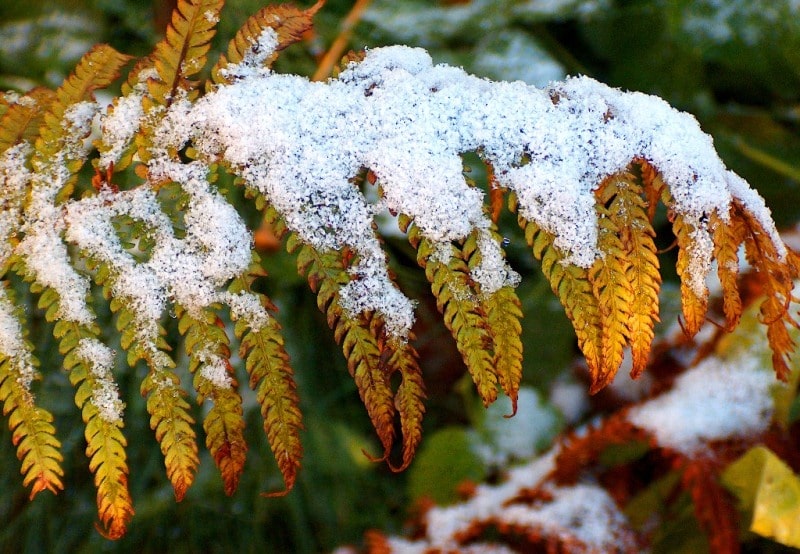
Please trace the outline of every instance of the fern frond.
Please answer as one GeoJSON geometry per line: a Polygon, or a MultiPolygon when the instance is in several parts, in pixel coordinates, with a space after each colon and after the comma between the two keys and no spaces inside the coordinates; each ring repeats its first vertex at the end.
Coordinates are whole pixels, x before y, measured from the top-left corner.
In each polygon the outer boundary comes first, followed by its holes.
{"type": "Polygon", "coordinates": [[[726,319],[726,330],[731,331],[737,326],[743,310],[742,302],[738,288],[739,260],[739,248],[744,241],[746,229],[741,219],[733,215],[729,215],[729,221],[724,221],[718,214],[714,213],[710,216],[709,224],[714,244],[714,257],[717,263],[717,275],[722,287],[723,299],[723,309],[726,319]]]}
{"type": "Polygon", "coordinates": [[[630,337],[629,324],[632,318],[633,287],[628,278],[628,270],[631,264],[627,257],[620,237],[622,229],[610,215],[611,210],[601,201],[596,208],[598,215],[598,247],[603,255],[594,262],[588,273],[594,295],[598,302],[600,316],[602,349],[601,354],[601,369],[599,375],[592,375],[592,391],[598,391],[612,381],[623,360],[624,350],[630,337]]]}
{"type": "Polygon", "coordinates": [[[65,356],[64,366],[69,372],[69,378],[76,390],[75,399],[76,405],[81,409],[87,444],[86,453],[90,461],[89,467],[94,474],[101,534],[111,539],[121,538],[125,533],[134,511],[128,485],[128,469],[125,449],[127,442],[122,432],[123,422],[121,416],[122,404],[110,373],[113,362],[113,352],[94,339],[82,339],[78,346],[65,356]]]}
{"type": "Polygon", "coordinates": [[[757,276],[763,285],[766,296],[760,307],[761,321],[767,328],[767,337],[772,353],[772,362],[777,376],[780,380],[787,381],[791,373],[789,360],[795,349],[795,341],[790,335],[788,327],[800,327],[790,311],[794,281],[798,276],[799,268],[795,265],[796,257],[788,254],[785,258],[778,251],[769,234],[758,219],[738,200],[734,200],[732,206],[733,219],[742,223],[745,229],[744,237],[745,253],[748,261],[757,271],[757,276]]]}
{"type": "MultiPolygon", "coordinates": [[[[534,257],[541,262],[542,271],[562,305],[575,330],[579,347],[583,353],[592,377],[603,375],[603,355],[602,322],[599,304],[594,294],[588,270],[571,264],[563,264],[564,256],[554,245],[554,237],[534,223],[518,215],[518,222],[524,232],[526,240],[533,251],[534,257]]],[[[516,196],[510,195],[510,207],[512,211],[517,211],[516,196]]]]}
{"type": "MultiPolygon", "coordinates": [[[[596,192],[599,202],[607,207],[603,213],[616,227],[620,243],[621,260],[624,260],[625,279],[629,284],[629,292],[631,296],[627,325],[627,339],[630,343],[632,359],[631,375],[635,377],[642,373],[647,363],[654,334],[653,328],[658,321],[658,297],[661,281],[659,266],[654,240],[655,232],[652,227],[643,196],[643,189],[631,173],[623,173],[606,180],[596,192]]],[[[603,240],[604,232],[601,226],[600,240],[603,240]]],[[[601,245],[603,252],[607,250],[601,245]]]]}
{"type": "Polygon", "coordinates": [[[151,370],[141,384],[142,395],[146,397],[147,410],[150,415],[150,426],[154,433],[164,456],[167,476],[172,484],[177,501],[182,500],[193,481],[199,462],[195,432],[193,428],[194,420],[190,414],[190,407],[185,398],[186,393],[180,386],[179,379],[173,371],[175,364],[170,357],[160,351],[155,353],[147,353],[145,358],[151,370]]]}
{"type": "MultiPolygon", "coordinates": [[[[303,425],[293,373],[285,348],[280,325],[274,317],[269,316],[260,321],[232,313],[232,317],[236,320],[234,332],[240,343],[240,356],[245,362],[245,367],[249,375],[249,387],[256,392],[264,424],[264,430],[284,480],[285,488],[281,494],[288,493],[293,487],[303,454],[300,436],[303,425]]],[[[228,291],[232,293],[253,295],[266,312],[276,310],[266,297],[253,291],[251,286],[256,277],[265,275],[256,254],[248,272],[231,283],[228,291]]]]}
{"type": "Polygon", "coordinates": [[[326,0],[318,0],[316,4],[306,10],[301,10],[289,4],[265,6],[246,20],[244,24],[229,43],[227,50],[227,56],[223,54],[212,70],[212,77],[216,83],[230,82],[228,76],[224,75],[224,69],[229,64],[239,64],[248,56],[258,57],[260,66],[269,68],[283,49],[301,40],[304,34],[312,29],[314,16],[324,4],[326,0]],[[267,45],[259,43],[267,29],[272,30],[274,43],[267,45]],[[267,46],[271,47],[268,51],[260,52],[267,46]]]}
{"type": "Polygon", "coordinates": [[[17,457],[22,463],[21,470],[25,487],[31,485],[31,499],[44,489],[56,493],[63,489],[61,464],[63,458],[60,452],[61,445],[55,435],[55,429],[52,424],[53,416],[46,410],[35,405],[33,396],[30,390],[30,383],[36,376],[35,366],[38,362],[31,352],[31,348],[25,339],[24,328],[20,322],[4,287],[0,284],[0,328],[5,333],[0,344],[0,394],[3,415],[8,417],[9,427],[12,432],[12,442],[17,448],[17,457]]]}
{"type": "Polygon", "coordinates": [[[679,248],[676,267],[681,282],[680,286],[682,307],[682,312],[684,320],[683,329],[689,338],[693,337],[704,323],[708,307],[708,290],[705,284],[705,273],[693,265],[693,261],[697,257],[695,252],[698,246],[699,235],[708,231],[703,228],[698,228],[696,223],[691,223],[681,214],[673,213],[671,214],[672,222],[672,228],[679,248]]]}
{"type": "Polygon", "coordinates": [[[382,332],[381,321],[370,313],[363,313],[356,319],[347,314],[341,305],[340,289],[350,281],[350,276],[347,272],[343,253],[339,251],[329,251],[321,252],[301,242],[295,234],[290,234],[286,248],[291,252],[296,252],[299,274],[306,275],[313,291],[317,293],[317,305],[326,316],[329,325],[334,331],[334,339],[341,345],[347,361],[348,369],[355,382],[362,400],[383,447],[382,460],[387,458],[394,440],[394,418],[395,414],[394,395],[390,386],[390,376],[385,365],[385,357],[392,353],[387,349],[384,340],[379,340],[376,334],[382,332]]]}
{"type": "Polygon", "coordinates": [[[198,394],[198,404],[208,398],[213,404],[205,416],[203,424],[206,435],[206,445],[221,473],[226,494],[231,495],[236,491],[244,466],[247,449],[244,433],[245,423],[243,417],[242,401],[237,389],[238,385],[230,363],[229,339],[218,316],[210,309],[203,310],[202,319],[192,317],[182,307],[176,306],[176,313],[179,319],[179,332],[185,336],[185,348],[190,358],[189,369],[194,375],[194,386],[198,394]]]}
{"type": "MultiPolygon", "coordinates": [[[[400,419],[403,447],[403,454],[401,466],[391,466],[393,471],[403,471],[411,462],[422,437],[422,422],[425,411],[424,401],[426,397],[425,387],[421,370],[418,363],[418,355],[416,350],[408,342],[393,346],[393,350],[387,361],[387,366],[392,374],[399,372],[401,381],[395,394],[395,406],[400,419]]],[[[413,336],[408,338],[413,341],[413,336]]]]}
{"type": "Polygon", "coordinates": [[[32,144],[35,140],[44,119],[45,114],[56,97],[54,92],[43,87],[37,87],[28,92],[16,102],[9,105],[0,119],[0,155],[12,146],[22,141],[26,141],[32,144]]]}
{"type": "Polygon", "coordinates": [[[166,36],[156,47],[151,57],[158,74],[158,79],[149,79],[148,84],[151,96],[159,105],[168,106],[174,101],[179,90],[187,92],[191,100],[198,94],[195,90],[196,84],[187,79],[202,70],[206,63],[206,58],[224,0],[178,0],[177,5],[172,14],[172,19],[166,30],[166,36]]]}
{"type": "Polygon", "coordinates": [[[457,348],[476,386],[478,393],[486,407],[497,399],[498,376],[494,367],[494,345],[487,314],[473,285],[472,278],[461,248],[451,244],[446,246],[447,252],[439,252],[437,245],[423,236],[419,228],[406,216],[400,219],[401,228],[406,230],[409,242],[417,250],[417,263],[424,269],[445,324],[455,340],[457,348]]]}

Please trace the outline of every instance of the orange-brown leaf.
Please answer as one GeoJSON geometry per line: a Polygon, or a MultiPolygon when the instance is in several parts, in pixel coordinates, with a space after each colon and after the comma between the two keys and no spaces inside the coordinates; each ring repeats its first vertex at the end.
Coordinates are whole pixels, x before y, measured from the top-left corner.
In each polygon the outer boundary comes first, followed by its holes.
{"type": "Polygon", "coordinates": [[[679,214],[673,214],[673,229],[679,249],[676,267],[681,283],[680,288],[684,323],[683,327],[686,334],[691,338],[697,333],[704,322],[708,306],[708,290],[704,284],[705,275],[701,275],[694,270],[692,261],[696,254],[697,245],[695,233],[701,233],[708,232],[704,229],[698,229],[679,214]]]}
{"type": "Polygon", "coordinates": [[[714,243],[714,257],[717,262],[717,275],[722,287],[723,297],[723,309],[726,319],[726,330],[731,331],[737,326],[742,312],[742,302],[738,288],[739,261],[738,256],[739,248],[743,241],[746,229],[740,218],[736,216],[735,210],[732,210],[728,221],[724,221],[718,214],[714,213],[710,219],[710,226],[714,243]]]}
{"type": "Polygon", "coordinates": [[[393,345],[393,351],[387,362],[390,373],[399,372],[402,380],[395,395],[395,406],[400,419],[403,447],[403,458],[400,466],[391,466],[394,471],[401,471],[408,467],[412,460],[422,437],[422,421],[425,410],[424,401],[426,396],[424,383],[417,359],[417,352],[409,343],[393,345]]]}

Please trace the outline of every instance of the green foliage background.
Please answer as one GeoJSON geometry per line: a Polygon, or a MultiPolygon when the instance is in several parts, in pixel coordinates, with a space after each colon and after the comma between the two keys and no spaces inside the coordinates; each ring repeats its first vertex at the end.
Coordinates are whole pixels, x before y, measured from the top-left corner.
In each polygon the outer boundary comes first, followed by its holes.
{"type": "MultiPolygon", "coordinates": [[[[112,544],[90,530],[96,517],[93,487],[85,456],[82,425],[47,324],[31,303],[32,338],[41,357],[44,378],[36,395],[55,415],[66,458],[66,490],[56,497],[44,494],[29,504],[5,423],[0,430],[0,549],[5,552],[131,552],[324,551],[346,542],[358,543],[367,528],[400,531],[411,493],[416,497],[427,479],[454,461],[440,453],[454,455],[448,436],[462,444],[468,427],[480,428],[484,417],[471,388],[461,386],[464,371],[417,270],[407,243],[389,241],[400,282],[406,292],[419,300],[418,344],[430,397],[420,458],[406,474],[394,475],[382,464],[371,464],[361,451],[378,452],[377,442],[342,357],[306,283],[297,276],[292,258],[280,252],[266,256],[268,294],[277,302],[298,385],[305,422],[303,467],[294,491],[283,499],[263,499],[258,493],[281,489],[282,482],[262,432],[256,400],[245,396],[250,453],[239,490],[229,499],[207,453],[196,482],[182,503],[176,504],[138,391],[144,368],[118,376],[127,407],[125,432],[130,446],[131,488],[137,513],[124,540],[112,544]]],[[[559,78],[566,74],[587,74],[613,86],[658,94],[678,108],[694,113],[714,140],[724,160],[762,193],[780,226],[800,221],[800,20],[795,1],[615,0],[546,2],[557,7],[545,13],[535,1],[474,0],[466,3],[420,0],[375,0],[351,38],[352,49],[402,42],[429,48],[435,60],[463,65],[467,70],[494,78],[559,78]]],[[[0,89],[26,90],[39,83],[55,88],[92,43],[108,42],[120,51],[139,56],[147,53],[158,40],[169,15],[168,2],[127,0],[57,1],[0,2],[0,89]]],[[[559,373],[565,373],[575,352],[572,330],[513,225],[509,225],[509,259],[524,278],[519,293],[524,309],[525,383],[545,392],[559,373]]],[[[339,33],[339,24],[353,3],[331,0],[317,17],[317,35],[310,42],[289,49],[278,61],[276,70],[311,75],[318,57],[339,33]]],[[[265,3],[257,0],[228,0],[214,45],[219,52],[243,21],[265,3]]],[[[254,229],[259,223],[241,198],[238,203],[254,229]]],[[[179,341],[175,321],[167,321],[172,345],[179,341]]],[[[480,477],[492,469],[469,467],[466,475],[480,477]]],[[[110,324],[106,344],[115,345],[110,324]]]]}

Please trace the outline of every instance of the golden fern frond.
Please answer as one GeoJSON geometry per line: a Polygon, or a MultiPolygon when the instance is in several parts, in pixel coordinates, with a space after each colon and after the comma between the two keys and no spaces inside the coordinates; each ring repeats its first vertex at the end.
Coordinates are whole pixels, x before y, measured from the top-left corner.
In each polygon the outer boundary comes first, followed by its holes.
{"type": "Polygon", "coordinates": [[[705,284],[705,276],[692,267],[692,262],[696,257],[694,252],[697,247],[697,233],[708,232],[687,221],[683,215],[671,212],[672,228],[679,248],[677,258],[676,269],[680,278],[680,286],[683,317],[684,321],[683,328],[688,337],[693,337],[704,323],[708,307],[708,290],[705,284]]]}
{"type": "Polygon", "coordinates": [[[767,326],[767,337],[772,353],[772,362],[777,376],[780,380],[787,381],[791,373],[788,360],[795,349],[795,342],[789,333],[788,326],[800,328],[800,324],[792,317],[790,306],[794,284],[800,270],[795,263],[797,259],[794,254],[787,254],[786,259],[781,256],[771,238],[758,219],[738,200],[734,199],[732,206],[732,217],[743,224],[745,252],[748,261],[757,271],[757,275],[764,288],[766,296],[760,307],[761,322],[767,326]]]}
{"type": "Polygon", "coordinates": [[[113,352],[94,339],[82,339],[79,345],[65,356],[64,366],[69,372],[69,378],[76,390],[75,401],[82,414],[85,426],[85,436],[87,443],[86,454],[90,461],[89,467],[94,475],[100,524],[97,529],[107,538],[117,539],[123,536],[134,513],[132,501],[128,487],[128,469],[125,449],[127,442],[122,432],[123,422],[121,417],[122,405],[116,387],[111,376],[111,368],[113,364],[113,352]]]}
{"type": "Polygon", "coordinates": [[[146,404],[150,419],[150,427],[154,432],[165,460],[166,473],[173,487],[177,501],[182,500],[193,481],[199,462],[195,432],[193,428],[194,420],[190,414],[190,407],[185,398],[186,394],[180,385],[178,376],[172,371],[175,365],[171,358],[161,351],[145,353],[145,358],[151,370],[141,383],[141,394],[146,397],[146,404]]]}
{"type": "MultiPolygon", "coordinates": [[[[284,480],[285,489],[277,495],[288,493],[293,487],[303,454],[300,436],[303,425],[293,373],[284,345],[280,324],[271,315],[263,321],[255,321],[240,316],[236,321],[234,332],[240,343],[240,356],[244,361],[249,377],[249,387],[256,392],[264,424],[264,430],[284,480]]],[[[265,274],[255,254],[249,271],[233,281],[229,287],[229,292],[236,294],[244,293],[254,295],[264,309],[274,313],[275,308],[265,296],[254,292],[250,286],[256,278],[265,274]]]]}
{"type": "Polygon", "coordinates": [[[436,244],[423,236],[419,228],[408,218],[404,216],[399,221],[401,228],[407,232],[409,242],[417,250],[417,263],[424,269],[439,310],[442,314],[446,326],[455,340],[457,348],[471,376],[484,405],[487,406],[497,399],[498,376],[494,366],[494,345],[487,314],[473,285],[472,278],[461,248],[451,244],[446,245],[447,252],[440,252],[436,244]]]}
{"type": "Polygon", "coordinates": [[[229,340],[221,320],[211,309],[204,309],[200,318],[192,317],[182,306],[175,307],[180,334],[185,335],[184,345],[189,358],[189,368],[194,376],[194,387],[198,394],[197,400],[200,405],[207,398],[213,404],[204,417],[203,425],[206,435],[206,445],[220,472],[226,494],[232,495],[235,491],[244,468],[247,449],[245,438],[242,402],[230,362],[229,340]]]}
{"type": "Polygon", "coordinates": [[[725,330],[731,331],[737,326],[743,310],[742,302],[738,288],[739,262],[739,248],[745,239],[746,228],[741,219],[732,213],[729,216],[729,221],[724,221],[717,213],[713,213],[708,221],[714,244],[714,257],[717,263],[717,275],[722,287],[723,297],[723,309],[726,320],[725,330]]]}
{"type": "Polygon", "coordinates": [[[33,396],[30,390],[30,383],[36,376],[35,366],[38,362],[31,352],[31,347],[25,339],[24,328],[21,324],[4,287],[0,284],[0,324],[7,332],[3,346],[7,351],[0,351],[0,400],[3,404],[2,413],[8,417],[9,428],[12,433],[12,443],[17,447],[17,457],[22,463],[21,472],[25,486],[31,485],[31,499],[44,489],[55,493],[63,489],[61,462],[63,458],[60,452],[61,445],[55,434],[52,415],[46,410],[35,405],[33,396]],[[11,341],[8,333],[13,330],[16,340],[11,341]]]}
{"type": "Polygon", "coordinates": [[[17,101],[9,105],[0,119],[0,154],[19,142],[24,140],[33,143],[43,122],[44,115],[56,97],[54,92],[44,87],[37,87],[28,92],[17,101]]]}
{"type": "MultiPolygon", "coordinates": [[[[512,286],[506,285],[487,295],[477,283],[475,286],[481,310],[486,314],[486,321],[492,340],[493,365],[499,384],[512,403],[512,414],[516,413],[519,386],[522,378],[522,363],[523,347],[521,339],[522,328],[520,321],[522,317],[521,304],[512,286]]],[[[502,240],[493,226],[485,233],[474,230],[465,241],[461,252],[471,272],[481,266],[482,260],[480,240],[493,240],[500,246],[502,240]]]]}
{"type": "Polygon", "coordinates": [[[383,339],[379,340],[378,335],[383,332],[382,322],[373,313],[365,313],[353,318],[345,312],[341,304],[340,289],[351,280],[345,264],[345,251],[329,251],[321,252],[301,242],[295,234],[290,234],[286,248],[297,255],[297,265],[299,273],[306,276],[313,291],[317,293],[317,303],[321,311],[326,314],[329,326],[333,329],[336,342],[341,345],[347,361],[348,369],[355,382],[362,400],[383,447],[382,459],[387,459],[395,437],[394,423],[395,409],[393,392],[390,385],[390,377],[385,360],[391,353],[383,339]]]}
{"type": "MultiPolygon", "coordinates": [[[[554,236],[543,230],[533,222],[518,215],[518,221],[525,234],[526,241],[532,249],[535,258],[541,262],[542,271],[562,305],[575,330],[579,347],[583,353],[594,382],[599,384],[599,378],[603,373],[603,345],[602,322],[599,304],[594,294],[588,270],[575,265],[562,263],[564,256],[554,245],[554,236]]],[[[510,195],[510,207],[513,212],[517,210],[515,195],[510,195]]],[[[598,390],[593,387],[592,392],[598,390]]]]}
{"type": "Polygon", "coordinates": [[[313,17],[324,4],[326,0],[318,0],[316,4],[306,10],[301,10],[289,4],[265,6],[246,20],[244,24],[229,43],[227,50],[227,56],[223,54],[212,70],[212,77],[214,81],[220,83],[230,80],[220,72],[229,64],[239,64],[248,53],[258,56],[258,49],[264,47],[258,43],[267,28],[273,30],[275,43],[269,55],[259,62],[261,66],[269,68],[277,57],[280,51],[301,40],[304,34],[313,28],[313,17]]]}
{"type": "Polygon", "coordinates": [[[178,0],[176,8],[172,11],[172,19],[166,30],[166,36],[156,47],[151,57],[159,79],[149,79],[148,86],[152,97],[159,105],[168,106],[176,99],[179,90],[186,91],[191,100],[197,95],[196,84],[187,79],[202,70],[206,63],[206,56],[210,48],[210,43],[216,31],[216,26],[224,0],[178,0]]]}
{"type": "MultiPolygon", "coordinates": [[[[653,328],[658,321],[658,297],[661,281],[656,247],[654,241],[655,232],[652,227],[643,196],[643,190],[633,175],[627,172],[607,179],[596,192],[600,204],[609,207],[602,213],[615,225],[620,242],[621,253],[625,266],[625,280],[630,284],[629,291],[631,295],[627,325],[627,339],[630,344],[632,359],[631,375],[635,377],[641,374],[647,363],[654,334],[653,328]]],[[[601,240],[604,233],[601,228],[601,240]]]]}

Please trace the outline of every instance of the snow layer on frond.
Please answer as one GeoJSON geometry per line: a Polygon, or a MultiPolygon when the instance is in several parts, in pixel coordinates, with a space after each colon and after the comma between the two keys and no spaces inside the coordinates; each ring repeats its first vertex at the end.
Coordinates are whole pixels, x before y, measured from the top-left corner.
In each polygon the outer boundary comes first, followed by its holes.
{"type": "MultiPolygon", "coordinates": [[[[358,260],[351,270],[356,278],[343,296],[348,310],[374,310],[384,316],[391,334],[405,335],[413,322],[413,305],[392,285],[373,225],[376,214],[384,210],[409,215],[427,239],[441,244],[464,239],[472,230],[490,228],[483,206],[483,193],[465,182],[461,154],[477,150],[494,168],[497,185],[511,189],[518,196],[520,214],[555,236],[555,246],[565,254],[564,262],[588,268],[599,255],[594,190],[604,178],[624,170],[634,159],[644,159],[660,171],[673,196],[672,208],[700,231],[711,212],[727,219],[732,195],[745,201],[779,245],[763,201],[726,168],[715,152],[711,141],[691,115],[678,112],[658,97],[619,91],[583,76],[540,90],[521,83],[490,82],[445,65],[434,66],[425,50],[399,46],[370,50],[362,62],[350,66],[335,79],[322,83],[266,71],[241,71],[229,64],[230,83],[219,86],[191,107],[172,108],[180,118],[181,139],[189,139],[208,160],[222,159],[264,195],[303,240],[318,249],[352,248],[358,260]],[[376,174],[383,198],[377,204],[368,202],[352,181],[365,166],[376,174]]],[[[502,258],[487,250],[473,276],[487,295],[517,280],[502,258]]],[[[698,241],[689,264],[701,284],[708,273],[713,252],[712,241],[698,241]]]]}
{"type": "Polygon", "coordinates": [[[690,456],[697,453],[707,442],[756,436],[767,430],[772,418],[774,403],[771,391],[775,385],[774,376],[763,368],[763,361],[756,355],[734,360],[726,360],[716,357],[708,358],[680,376],[670,391],[632,409],[628,416],[632,424],[653,434],[660,446],[670,448],[690,456]]]}

